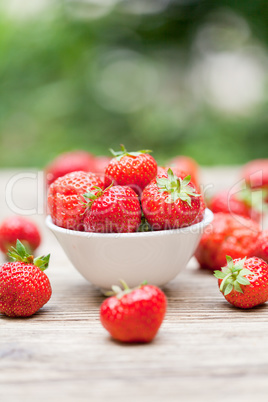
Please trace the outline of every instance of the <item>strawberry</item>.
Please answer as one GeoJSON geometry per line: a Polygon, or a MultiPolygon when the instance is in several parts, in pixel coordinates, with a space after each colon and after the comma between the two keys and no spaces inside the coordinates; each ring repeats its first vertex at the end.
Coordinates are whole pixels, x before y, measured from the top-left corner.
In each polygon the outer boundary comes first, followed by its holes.
{"type": "Polygon", "coordinates": [[[37,248],[40,244],[41,238],[39,230],[35,223],[28,219],[24,217],[20,216],[12,216],[5,219],[2,223],[0,227],[0,247],[2,252],[6,254],[11,246],[15,247],[17,239],[18,239],[23,243],[29,253],[33,253],[37,248]]]}
{"type": "Polygon", "coordinates": [[[199,223],[204,219],[205,210],[206,208],[206,204],[204,199],[202,195],[200,198],[200,208],[198,213],[196,217],[192,223],[192,225],[199,223]]]}
{"type": "Polygon", "coordinates": [[[171,159],[168,163],[172,170],[174,169],[172,168],[184,171],[189,175],[191,175],[191,179],[195,186],[198,186],[199,182],[199,170],[200,170],[199,166],[196,161],[192,158],[188,156],[182,155],[181,155],[171,159]]]}
{"type": "Polygon", "coordinates": [[[27,317],[32,315],[40,309],[45,304],[49,301],[52,293],[51,286],[48,277],[43,271],[47,268],[49,261],[49,255],[35,258],[27,253],[25,248],[22,243],[18,240],[15,248],[11,247],[9,255],[13,261],[3,264],[0,268],[0,312],[11,317],[27,317]]]}
{"type": "Polygon", "coordinates": [[[261,259],[256,257],[248,258],[246,257],[242,259],[240,258],[233,260],[230,256],[226,256],[227,264],[219,271],[215,271],[214,275],[218,280],[220,290],[228,302],[237,307],[247,309],[265,303],[268,299],[268,264],[261,259]]]}
{"type": "Polygon", "coordinates": [[[83,231],[84,229],[83,223],[85,210],[85,201],[83,195],[93,190],[95,186],[103,188],[103,181],[94,174],[80,171],[78,172],[73,172],[57,179],[50,185],[48,195],[48,206],[53,223],[58,226],[69,229],[83,231]]]}
{"type": "Polygon", "coordinates": [[[168,170],[171,169],[174,174],[178,177],[184,178],[189,175],[184,171],[176,167],[171,167],[167,166],[167,167],[158,166],[157,169],[157,177],[166,177],[168,170]]]}
{"type": "Polygon", "coordinates": [[[206,268],[211,270],[220,269],[225,263],[226,259],[226,255],[231,255],[232,258],[242,258],[246,255],[249,257],[255,256],[256,242],[260,233],[259,225],[253,220],[236,215],[231,215],[228,213],[218,213],[214,215],[214,220],[210,225],[206,227],[195,254],[201,268],[206,268]]]}
{"type": "Polygon", "coordinates": [[[94,172],[95,168],[95,160],[94,156],[85,151],[79,150],[77,151],[67,152],[61,154],[52,161],[45,169],[46,176],[47,180],[47,184],[49,185],[53,182],[59,177],[61,177],[69,173],[76,171],[94,172]]]}
{"type": "Polygon", "coordinates": [[[111,160],[111,158],[107,156],[96,156],[94,162],[94,168],[91,172],[102,175],[104,176],[105,172],[105,171],[111,160]]]}
{"type": "Polygon", "coordinates": [[[245,165],[242,171],[242,176],[245,180],[248,186],[253,189],[260,188],[268,190],[268,159],[257,159],[249,162],[245,165]]]}
{"type": "Polygon", "coordinates": [[[256,250],[255,255],[268,263],[268,230],[265,230],[261,232],[258,238],[256,245],[256,250]]]}
{"type": "Polygon", "coordinates": [[[174,175],[171,169],[157,177],[143,190],[141,202],[144,215],[153,230],[158,230],[173,229],[188,226],[192,224],[199,213],[200,207],[200,197],[191,181],[191,177],[187,176],[183,179],[174,175]]]}
{"type": "MultiPolygon", "coordinates": [[[[173,168],[167,167],[159,167],[158,165],[157,173],[157,177],[162,177],[162,176],[166,177],[166,175],[169,169],[171,169],[174,174],[182,179],[184,179],[188,174],[186,173],[182,170],[177,167],[171,167],[173,168]]],[[[206,204],[204,199],[202,195],[200,198],[200,207],[198,215],[197,215],[192,224],[194,224],[198,223],[202,221],[204,217],[204,213],[206,208],[206,204]]],[[[199,189],[199,187],[195,185],[196,190],[199,192],[201,192],[199,189]]],[[[192,178],[191,176],[191,180],[192,182],[192,178]]]]}
{"type": "Polygon", "coordinates": [[[254,193],[259,197],[259,192],[253,192],[248,189],[246,190],[242,190],[237,193],[232,193],[227,190],[222,191],[218,193],[211,198],[209,202],[209,208],[215,213],[221,212],[234,214],[243,216],[254,220],[259,223],[261,216],[260,211],[262,207],[262,200],[259,200],[259,205],[255,200],[254,193]]]}
{"type": "Polygon", "coordinates": [[[152,151],[145,150],[136,152],[128,152],[122,144],[121,146],[121,151],[117,152],[111,151],[114,157],[110,162],[105,172],[105,187],[108,187],[112,183],[115,185],[125,185],[134,189],[139,196],[145,187],[145,186],[157,175],[157,164],[153,157],[148,153],[152,151]]]}
{"type": "Polygon", "coordinates": [[[84,194],[84,197],[89,200],[88,208],[85,214],[84,221],[85,230],[89,232],[108,233],[124,233],[137,231],[141,222],[141,210],[139,200],[137,195],[130,187],[124,186],[110,186],[103,191],[101,188],[95,187],[95,191],[84,194]]]}
{"type": "Polygon", "coordinates": [[[112,287],[114,296],[110,297],[103,302],[100,308],[100,320],[105,329],[110,333],[113,338],[122,342],[133,343],[146,343],[151,341],[155,336],[164,318],[166,312],[167,302],[165,294],[157,287],[145,284],[133,289],[129,289],[125,283],[121,280],[124,290],[117,286],[112,287]]]}

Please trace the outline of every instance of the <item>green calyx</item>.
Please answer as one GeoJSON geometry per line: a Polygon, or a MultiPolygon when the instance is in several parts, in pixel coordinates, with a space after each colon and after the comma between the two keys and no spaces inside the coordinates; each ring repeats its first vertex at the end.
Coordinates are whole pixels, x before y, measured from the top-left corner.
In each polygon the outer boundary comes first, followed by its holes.
{"type": "MultiPolygon", "coordinates": [[[[84,194],[83,193],[83,197],[88,201],[85,204],[86,206],[90,208],[94,201],[98,198],[103,194],[104,190],[103,190],[99,187],[98,186],[94,186],[94,187],[97,191],[94,193],[89,192],[84,194]]],[[[106,189],[106,190],[111,187],[111,185],[106,189]]]]}
{"type": "Polygon", "coordinates": [[[267,209],[267,205],[265,204],[265,200],[267,196],[267,191],[263,190],[264,189],[253,190],[247,187],[247,188],[243,189],[235,194],[235,197],[239,200],[245,203],[248,207],[252,208],[261,213],[265,212],[267,209]]]}
{"type": "Polygon", "coordinates": [[[145,281],[140,285],[137,287],[130,289],[124,280],[120,279],[119,281],[121,284],[123,288],[122,290],[120,286],[114,285],[112,286],[112,290],[105,293],[105,296],[115,296],[119,299],[120,299],[125,295],[130,293],[134,290],[140,288],[148,283],[145,281]]]}
{"type": "Polygon", "coordinates": [[[8,256],[9,256],[11,261],[13,262],[18,261],[24,262],[27,264],[32,264],[40,268],[40,270],[44,271],[48,266],[50,257],[50,254],[49,254],[45,256],[41,256],[34,258],[33,255],[28,254],[25,247],[24,246],[18,239],[16,243],[16,249],[15,247],[11,247],[8,252],[8,256]]]}
{"type": "Polygon", "coordinates": [[[190,174],[183,179],[179,178],[175,175],[171,169],[168,169],[168,178],[157,178],[156,181],[158,188],[158,192],[168,192],[171,196],[165,200],[167,201],[165,202],[172,203],[179,199],[188,203],[189,206],[191,206],[191,196],[198,197],[201,195],[197,194],[195,189],[191,186],[189,184],[191,180],[190,174]]]}
{"type": "Polygon", "coordinates": [[[95,200],[99,198],[101,196],[108,190],[113,186],[113,181],[108,187],[104,189],[104,190],[97,186],[93,186],[93,188],[97,191],[94,193],[89,192],[84,194],[83,193],[83,197],[88,201],[85,203],[84,203],[86,207],[90,208],[95,200]]]}
{"type": "Polygon", "coordinates": [[[152,231],[152,229],[148,222],[142,212],[141,222],[139,227],[137,231],[140,232],[145,232],[152,231]]]}
{"type": "Polygon", "coordinates": [[[128,152],[124,146],[124,145],[120,144],[121,149],[122,150],[117,152],[112,149],[110,149],[110,151],[114,157],[118,160],[119,160],[123,157],[127,155],[129,156],[133,156],[135,157],[140,155],[141,154],[146,153],[150,153],[153,151],[149,150],[142,150],[135,152],[128,152]]]}
{"type": "Polygon", "coordinates": [[[253,273],[244,267],[244,264],[247,257],[235,263],[230,256],[226,256],[227,262],[227,266],[221,268],[221,271],[218,270],[214,271],[214,276],[219,279],[223,279],[220,286],[220,290],[225,296],[229,294],[233,289],[240,293],[244,293],[240,285],[250,285],[250,281],[244,277],[253,273]]]}

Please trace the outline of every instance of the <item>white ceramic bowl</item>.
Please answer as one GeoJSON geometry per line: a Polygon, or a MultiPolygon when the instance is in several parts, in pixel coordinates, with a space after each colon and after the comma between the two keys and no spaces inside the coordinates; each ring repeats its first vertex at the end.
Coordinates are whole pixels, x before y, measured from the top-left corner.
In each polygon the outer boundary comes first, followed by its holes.
{"type": "Polygon", "coordinates": [[[92,284],[102,289],[110,289],[112,285],[118,284],[119,279],[124,279],[130,287],[137,286],[145,280],[154,285],[161,286],[174,279],[177,275],[187,264],[189,260],[193,255],[201,237],[204,229],[213,220],[213,213],[207,208],[203,221],[197,224],[181,229],[134,233],[114,234],[101,234],[75,231],[64,229],[53,224],[50,215],[46,220],[46,224],[56,237],[68,257],[77,270],[92,284]]]}

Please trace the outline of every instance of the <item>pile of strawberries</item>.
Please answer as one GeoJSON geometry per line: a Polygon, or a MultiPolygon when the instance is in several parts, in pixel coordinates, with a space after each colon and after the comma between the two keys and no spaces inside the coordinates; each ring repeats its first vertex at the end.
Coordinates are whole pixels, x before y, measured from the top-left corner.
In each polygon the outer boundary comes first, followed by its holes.
{"type": "Polygon", "coordinates": [[[48,194],[48,205],[52,220],[55,225],[72,230],[102,233],[129,233],[141,230],[144,226],[148,230],[162,230],[175,229],[195,224],[202,220],[205,208],[204,202],[190,176],[177,168],[158,168],[156,161],[147,150],[136,152],[129,152],[122,146],[119,152],[113,152],[114,158],[110,160],[105,170],[103,179],[93,172],[73,171],[57,178],[49,187],[48,194]]]}
{"type": "MultiPolygon", "coordinates": [[[[147,230],[167,230],[190,226],[203,220],[205,208],[205,202],[199,189],[197,164],[189,157],[177,157],[168,164],[173,167],[159,167],[149,151],[129,152],[121,145],[121,151],[113,152],[113,158],[101,157],[97,158],[86,152],[80,151],[60,155],[46,169],[48,189],[48,207],[54,224],[67,229],[100,233],[128,233],[147,230]]],[[[246,165],[242,173],[247,187],[236,193],[226,191],[216,194],[207,202],[214,213],[214,221],[205,230],[195,255],[200,267],[214,271],[220,289],[227,301],[237,307],[247,309],[266,302],[268,298],[268,231],[262,231],[259,225],[268,199],[268,160],[256,160],[246,165]],[[254,197],[260,189],[262,198],[254,197]]],[[[33,314],[49,301],[52,291],[49,279],[43,271],[48,267],[49,255],[34,258],[33,254],[40,243],[41,239],[37,226],[26,218],[18,217],[6,218],[0,227],[0,248],[11,260],[0,267],[0,312],[11,317],[25,317],[33,314]]],[[[113,286],[108,298],[100,306],[100,321],[114,339],[124,342],[150,342],[155,336],[165,316],[167,303],[165,294],[157,287],[144,283],[134,289],[129,289],[125,282],[121,281],[123,289],[118,286],[113,286]]]]}

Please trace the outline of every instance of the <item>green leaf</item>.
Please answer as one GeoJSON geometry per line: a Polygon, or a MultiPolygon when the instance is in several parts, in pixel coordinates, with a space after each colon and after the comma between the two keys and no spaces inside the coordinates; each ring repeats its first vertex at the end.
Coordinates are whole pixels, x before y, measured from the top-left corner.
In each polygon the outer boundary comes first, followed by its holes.
{"type": "Polygon", "coordinates": [[[160,179],[157,179],[157,184],[160,186],[166,187],[167,183],[167,179],[162,178],[158,178],[160,179]]]}
{"type": "Polygon", "coordinates": [[[226,275],[225,274],[224,272],[217,270],[215,271],[214,272],[214,276],[219,279],[224,279],[226,275]]]}
{"type": "Polygon", "coordinates": [[[183,184],[186,186],[190,183],[191,179],[191,175],[186,176],[183,180],[183,184]]]}
{"type": "Polygon", "coordinates": [[[16,250],[20,257],[24,258],[27,255],[26,250],[23,244],[18,240],[17,239],[16,246],[16,250]]]}
{"type": "Polygon", "coordinates": [[[115,285],[113,285],[112,288],[113,293],[116,294],[122,292],[122,290],[119,286],[115,285]]]}
{"type": "Polygon", "coordinates": [[[87,193],[83,194],[84,197],[92,200],[96,199],[96,195],[92,193],[88,192],[90,193],[87,193]]]}
{"type": "Polygon", "coordinates": [[[226,254],[227,266],[231,268],[233,265],[233,261],[232,257],[231,257],[227,255],[226,254]]]}
{"type": "Polygon", "coordinates": [[[236,280],[234,283],[234,287],[235,291],[240,292],[238,293],[243,293],[243,292],[238,282],[236,280]]]}
{"type": "Polygon", "coordinates": [[[153,151],[149,150],[142,150],[135,152],[128,152],[124,146],[123,144],[120,145],[121,151],[114,151],[114,150],[110,148],[109,150],[114,157],[118,160],[119,160],[123,157],[127,155],[132,156],[138,156],[143,153],[150,153],[153,151]]]}
{"type": "Polygon", "coordinates": [[[225,274],[229,274],[230,273],[230,269],[227,267],[223,267],[221,268],[222,272],[224,272],[225,274]]]}
{"type": "Polygon", "coordinates": [[[247,257],[246,257],[241,260],[235,263],[235,269],[238,270],[236,269],[240,270],[243,269],[245,261],[247,257]]]}
{"type": "Polygon", "coordinates": [[[224,293],[225,296],[229,294],[233,289],[233,285],[229,283],[226,287],[224,293]]]}
{"type": "Polygon", "coordinates": [[[250,285],[250,281],[244,277],[239,275],[238,274],[236,281],[237,279],[237,282],[243,285],[250,285]]]}
{"type": "Polygon", "coordinates": [[[33,262],[34,265],[38,267],[43,271],[48,267],[50,258],[50,254],[49,254],[45,256],[40,256],[35,258],[33,262]]]}
{"type": "Polygon", "coordinates": [[[170,181],[171,183],[174,179],[174,175],[173,171],[169,168],[167,172],[168,176],[168,178],[170,181]]]}
{"type": "Polygon", "coordinates": [[[240,271],[240,276],[251,275],[253,274],[251,271],[245,268],[240,271]]]}

